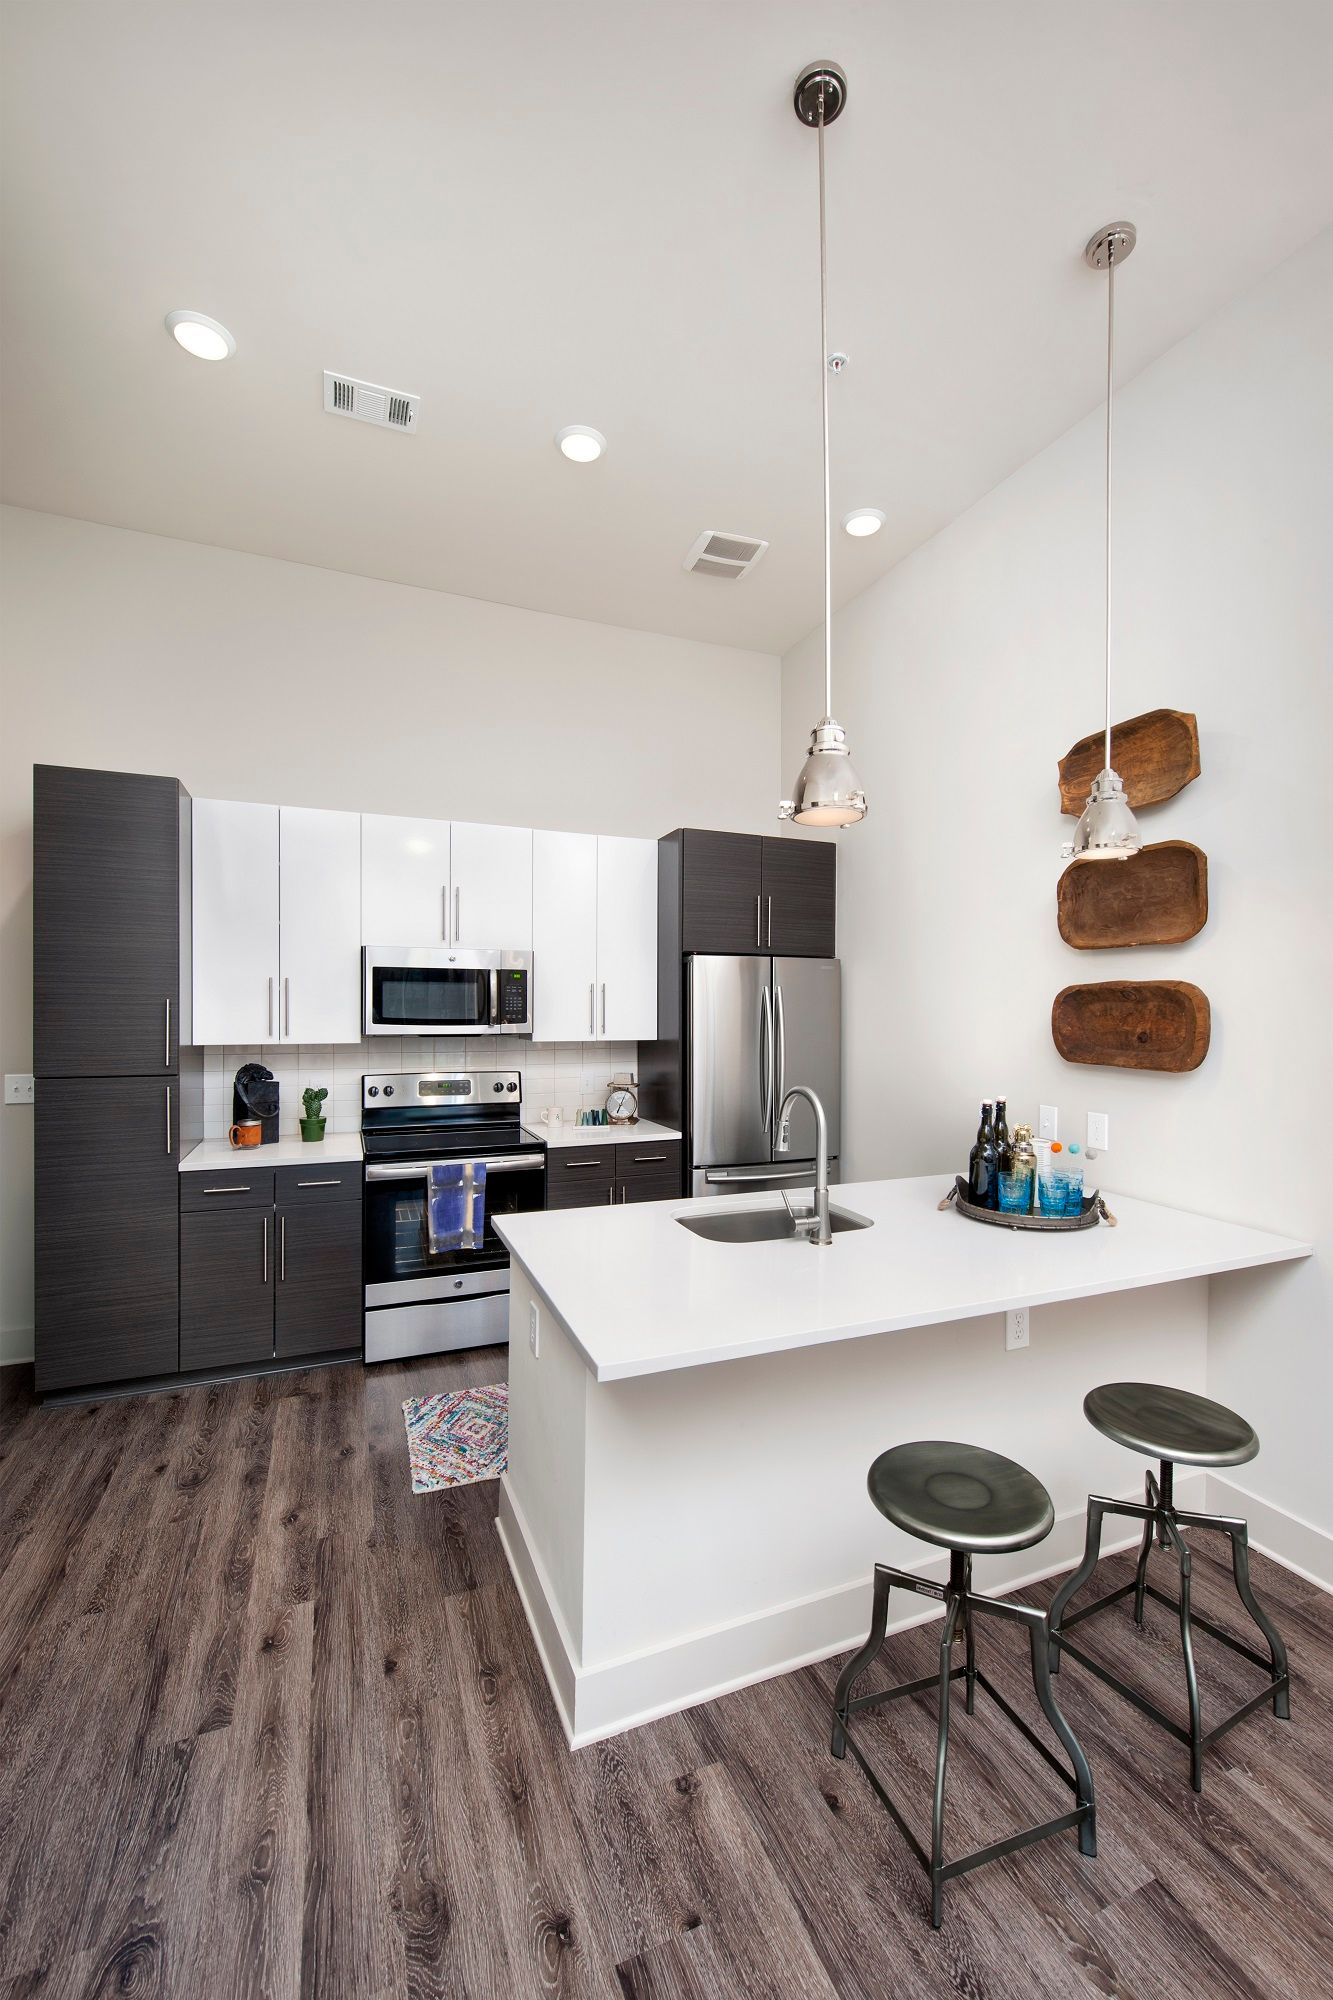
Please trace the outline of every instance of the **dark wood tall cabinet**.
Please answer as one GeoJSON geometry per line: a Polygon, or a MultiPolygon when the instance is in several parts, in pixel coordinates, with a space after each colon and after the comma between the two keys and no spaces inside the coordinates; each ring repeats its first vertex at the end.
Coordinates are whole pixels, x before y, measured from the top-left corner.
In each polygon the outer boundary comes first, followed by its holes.
{"type": "Polygon", "coordinates": [[[37,765],[34,774],[35,1351],[38,1392],[80,1389],[176,1371],[179,1365],[178,1167],[182,1145],[197,1138],[202,1115],[202,1053],[187,1047],[188,951],[189,798],[175,779],[37,765]]]}

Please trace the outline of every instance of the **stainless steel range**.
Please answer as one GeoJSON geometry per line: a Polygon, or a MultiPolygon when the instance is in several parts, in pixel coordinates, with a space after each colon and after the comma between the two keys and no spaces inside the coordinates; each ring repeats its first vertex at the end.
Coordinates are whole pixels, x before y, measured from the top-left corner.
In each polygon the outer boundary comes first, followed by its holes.
{"type": "Polygon", "coordinates": [[[362,1082],[362,1132],[365,1155],[365,1358],[367,1363],[508,1341],[509,1256],[494,1230],[494,1217],[545,1207],[545,1146],[522,1132],[522,1078],[516,1071],[364,1075],[362,1082]],[[426,1211],[431,1164],[470,1161],[486,1164],[486,1219],[483,1240],[475,1249],[432,1250],[426,1211]]]}

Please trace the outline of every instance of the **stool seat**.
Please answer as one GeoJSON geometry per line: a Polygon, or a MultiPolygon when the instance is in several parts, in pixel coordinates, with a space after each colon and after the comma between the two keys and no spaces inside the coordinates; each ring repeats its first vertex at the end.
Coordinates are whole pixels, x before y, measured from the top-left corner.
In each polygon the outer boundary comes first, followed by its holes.
{"type": "Polygon", "coordinates": [[[1048,1491],[1029,1471],[1009,1458],[977,1446],[957,1442],[915,1441],[887,1449],[872,1463],[867,1482],[871,1500],[889,1521],[914,1537],[948,1549],[977,1553],[995,1553],[1022,1549],[1043,1540],[1053,1526],[1054,1512],[1048,1491]]]}
{"type": "Polygon", "coordinates": [[[1259,1441],[1253,1427],[1237,1413],[1215,1401],[1187,1391],[1151,1383],[1121,1382],[1102,1385],[1087,1394],[1083,1407],[1088,1421],[1105,1436],[1133,1451],[1164,1461],[1210,1467],[1243,1464],[1258,1455],[1259,1441]]]}

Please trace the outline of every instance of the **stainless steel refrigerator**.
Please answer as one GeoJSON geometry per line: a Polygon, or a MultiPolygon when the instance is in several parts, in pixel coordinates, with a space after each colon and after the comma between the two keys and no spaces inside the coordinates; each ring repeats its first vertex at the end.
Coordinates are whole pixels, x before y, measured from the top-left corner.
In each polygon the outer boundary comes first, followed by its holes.
{"type": "Polygon", "coordinates": [[[802,1082],[817,1093],[827,1114],[830,1179],[836,1182],[840,1135],[840,964],[838,960],[787,957],[690,955],[687,959],[687,1073],[685,1097],[690,1153],[690,1193],[695,1196],[788,1189],[814,1185],[815,1117],[805,1100],[797,1100],[791,1115],[789,1151],[777,1152],[777,1116],[785,1088],[802,1082]]]}

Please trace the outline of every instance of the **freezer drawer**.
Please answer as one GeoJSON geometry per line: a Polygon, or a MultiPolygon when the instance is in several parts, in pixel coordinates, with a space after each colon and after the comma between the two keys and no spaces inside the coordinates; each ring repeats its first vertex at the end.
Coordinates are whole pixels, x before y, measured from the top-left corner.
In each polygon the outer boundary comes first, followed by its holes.
{"type": "MultiPolygon", "coordinates": [[[[815,1160],[785,1159],[778,1164],[760,1163],[695,1168],[692,1172],[690,1193],[694,1198],[790,1191],[813,1187],[815,1180],[815,1160]]],[[[829,1160],[829,1185],[836,1185],[840,1178],[838,1161],[829,1160]]]]}

